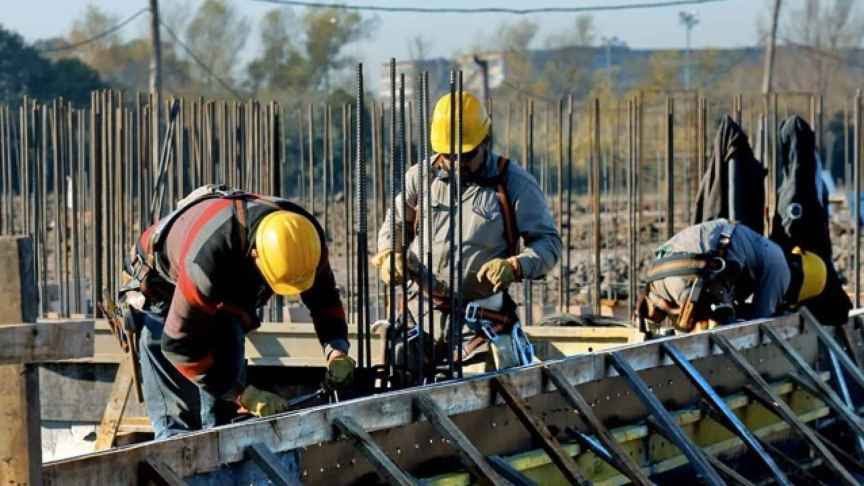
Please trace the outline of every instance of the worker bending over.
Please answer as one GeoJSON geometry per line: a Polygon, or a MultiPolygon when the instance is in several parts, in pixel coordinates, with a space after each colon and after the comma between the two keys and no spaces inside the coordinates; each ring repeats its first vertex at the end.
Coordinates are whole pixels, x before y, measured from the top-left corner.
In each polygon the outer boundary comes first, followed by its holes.
{"type": "MultiPolygon", "coordinates": [[[[463,356],[469,356],[488,339],[494,340],[492,348],[498,367],[518,365],[531,360],[530,347],[519,329],[515,303],[507,292],[508,286],[518,281],[542,278],[559,260],[561,249],[561,240],[545,198],[536,180],[519,164],[493,153],[491,147],[491,120],[481,102],[473,95],[465,92],[462,97],[461,177],[463,192],[455,198],[461,202],[463,215],[463,241],[461,257],[464,272],[460,287],[465,308],[450,310],[449,292],[439,289],[426,289],[437,294],[433,313],[435,325],[442,331],[436,335],[438,348],[444,348],[443,341],[449,334],[448,317],[453,311],[464,315],[466,324],[475,334],[465,346],[463,356]],[[523,247],[519,249],[518,241],[521,236],[523,247]],[[514,347],[513,335],[518,341],[514,347]]],[[[406,277],[423,288],[422,275],[431,270],[436,282],[446,282],[449,274],[450,240],[457,218],[457,209],[450,207],[449,198],[457,156],[453,149],[460,137],[451,133],[451,95],[445,95],[435,105],[430,132],[430,140],[434,155],[408,169],[405,192],[397,196],[396,206],[388,210],[378,238],[379,251],[373,260],[383,280],[401,282],[406,277]],[[421,224],[426,232],[423,239],[428,251],[431,240],[432,268],[426,269],[426,257],[421,255],[416,230],[421,224]],[[408,235],[406,260],[409,268],[402,267],[401,231],[404,225],[408,235]],[[391,268],[391,244],[394,239],[390,226],[393,217],[396,225],[396,246],[395,265],[391,268]],[[430,187],[421,188],[420,174],[428,166],[432,178],[430,187]],[[419,196],[427,191],[432,205],[427,209],[419,196]],[[403,198],[407,209],[403,214],[403,198]]],[[[409,309],[417,321],[427,318],[417,315],[419,291],[411,293],[409,309]]]]}
{"type": "Polygon", "coordinates": [[[280,396],[245,384],[244,336],[261,325],[257,312],[274,293],[285,296],[298,295],[309,309],[328,364],[327,378],[329,386],[340,386],[351,380],[354,364],[348,354],[346,318],[328,259],[322,228],[311,214],[286,200],[228,190],[224,187],[204,186],[179,203],[179,208],[143,232],[138,241],[128,271],[146,301],[138,307],[145,312],[130,312],[140,326],[140,362],[146,407],[157,438],[226,423],[236,416],[239,405],[257,417],[285,411],[288,403],[280,396]]]}
{"type": "Polygon", "coordinates": [[[644,279],[646,283],[645,295],[637,310],[640,317],[659,323],[668,317],[676,330],[684,332],[709,329],[719,324],[727,324],[740,319],[753,319],[774,316],[786,307],[797,305],[820,294],[825,287],[826,269],[824,261],[812,252],[795,250],[788,260],[780,246],[744,225],[731,223],[725,219],[717,219],[688,227],[663,244],[656,252],[656,259],[644,279]]]}

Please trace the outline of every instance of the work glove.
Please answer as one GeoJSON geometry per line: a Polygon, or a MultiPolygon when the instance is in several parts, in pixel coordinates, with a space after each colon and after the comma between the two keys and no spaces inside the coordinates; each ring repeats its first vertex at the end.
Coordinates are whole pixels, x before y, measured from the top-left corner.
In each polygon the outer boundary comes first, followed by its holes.
{"type": "Polygon", "coordinates": [[[284,412],[288,410],[289,406],[287,400],[274,393],[259,389],[253,386],[249,385],[243,391],[237,399],[237,402],[241,405],[253,415],[257,417],[264,417],[284,412]]]}
{"type": "Polygon", "coordinates": [[[518,263],[513,259],[496,258],[489,261],[482,265],[477,274],[477,279],[481,284],[484,280],[492,285],[494,292],[505,289],[512,283],[518,279],[518,263]]]}
{"type": "Polygon", "coordinates": [[[402,252],[393,252],[390,248],[381,251],[372,258],[371,263],[378,268],[380,278],[383,282],[388,284],[392,281],[397,284],[403,283],[405,273],[402,262],[402,252]],[[393,269],[390,265],[390,255],[394,254],[395,264],[393,269]]]}
{"type": "Polygon", "coordinates": [[[355,365],[355,361],[349,356],[339,351],[334,351],[329,359],[325,379],[325,387],[332,389],[337,389],[349,384],[353,381],[353,377],[355,365]]]}

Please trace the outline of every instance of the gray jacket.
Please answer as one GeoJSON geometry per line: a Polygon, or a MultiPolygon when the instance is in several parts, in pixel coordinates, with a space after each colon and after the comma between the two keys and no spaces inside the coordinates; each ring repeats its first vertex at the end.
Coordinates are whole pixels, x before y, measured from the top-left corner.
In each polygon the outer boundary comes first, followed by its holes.
{"type": "MultiPolygon", "coordinates": [[[[747,318],[760,318],[773,316],[779,307],[790,284],[790,271],[783,252],[778,245],[744,225],[731,223],[725,219],[716,219],[686,228],[677,234],[658,249],[658,257],[680,252],[704,253],[717,248],[717,243],[722,233],[732,231],[731,241],[726,253],[726,259],[738,263],[749,276],[755,288],[752,300],[753,307],[752,312],[747,318]]],[[[667,277],[652,284],[648,299],[663,299],[683,305],[692,284],[692,277],[667,277]]]]}
{"type": "MultiPolygon", "coordinates": [[[[521,251],[517,256],[525,279],[541,278],[556,265],[561,253],[561,240],[550,210],[536,180],[519,164],[510,160],[507,176],[507,193],[515,214],[515,222],[523,243],[521,251]]],[[[507,257],[507,244],[502,213],[495,189],[474,184],[465,184],[461,200],[463,215],[463,298],[470,300],[486,297],[492,294],[492,287],[486,282],[479,284],[476,275],[481,266],[492,259],[507,257]]],[[[446,281],[449,275],[449,234],[451,230],[449,204],[449,180],[447,174],[431,167],[431,210],[419,210],[420,166],[430,161],[424,161],[408,169],[404,198],[409,209],[408,219],[413,228],[417,211],[421,214],[424,233],[431,217],[432,235],[433,272],[436,278],[446,281]]],[[[390,223],[393,213],[392,207],[387,213],[378,237],[378,250],[389,248],[391,244],[390,223]]],[[[481,171],[481,177],[492,178],[498,174],[497,155],[490,153],[481,171]]],[[[405,217],[402,213],[402,194],[398,194],[396,206],[396,235],[400,235],[405,217]]],[[[408,249],[425,263],[425,256],[419,254],[419,238],[414,238],[408,249]]],[[[429,236],[424,234],[424,244],[428,252],[429,236]]],[[[452,220],[456,222],[456,210],[452,220]]],[[[436,160],[437,154],[429,160],[436,160]]]]}

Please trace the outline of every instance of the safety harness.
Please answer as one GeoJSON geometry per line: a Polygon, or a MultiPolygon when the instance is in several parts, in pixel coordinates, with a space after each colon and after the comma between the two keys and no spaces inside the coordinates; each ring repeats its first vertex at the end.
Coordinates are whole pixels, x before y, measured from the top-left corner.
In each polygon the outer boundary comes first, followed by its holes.
{"type": "MultiPolygon", "coordinates": [[[[734,317],[732,284],[740,273],[741,269],[738,263],[727,260],[726,256],[735,226],[730,225],[721,232],[714,249],[704,253],[678,252],[660,256],[648,271],[645,278],[645,296],[649,295],[652,283],[671,277],[692,277],[694,281],[689,290],[686,300],[680,307],[680,312],[674,325],[676,329],[685,332],[691,332],[698,321],[708,317],[722,324],[731,321],[734,317]]],[[[644,298],[639,310],[640,317],[648,317],[647,303],[644,298]]]]}
{"type": "Polygon", "coordinates": [[[250,200],[278,209],[284,209],[276,200],[257,194],[237,190],[224,185],[206,185],[197,189],[178,203],[178,207],[138,239],[132,259],[125,262],[126,271],[132,278],[131,282],[121,290],[121,294],[133,290],[138,290],[151,302],[166,302],[170,300],[176,282],[171,276],[165,259],[164,250],[166,240],[171,227],[187,210],[202,201],[212,199],[226,199],[231,201],[233,213],[232,224],[236,225],[240,251],[244,254],[248,252],[250,247],[247,226],[247,205],[250,200]]]}

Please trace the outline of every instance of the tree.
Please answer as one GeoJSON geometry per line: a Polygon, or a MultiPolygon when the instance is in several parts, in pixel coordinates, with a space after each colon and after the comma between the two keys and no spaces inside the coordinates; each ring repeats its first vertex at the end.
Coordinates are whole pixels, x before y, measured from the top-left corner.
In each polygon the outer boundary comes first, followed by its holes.
{"type": "Polygon", "coordinates": [[[36,48],[26,45],[21,36],[0,26],[0,50],[3,54],[0,58],[0,103],[15,105],[20,102],[22,96],[27,95],[42,100],[47,100],[58,97],[62,97],[80,106],[89,102],[89,91],[105,87],[96,72],[78,60],[70,59],[54,62],[42,55],[36,48]]]}
{"type": "Polygon", "coordinates": [[[504,50],[510,52],[523,52],[527,50],[535,38],[539,30],[539,25],[531,20],[524,19],[514,23],[503,23],[499,25],[494,36],[494,42],[489,45],[498,45],[504,50]]]}
{"type": "Polygon", "coordinates": [[[572,27],[565,30],[565,31],[550,35],[546,41],[547,48],[556,48],[577,46],[580,47],[588,47],[596,45],[597,33],[593,15],[587,14],[583,14],[575,17],[572,27]]]}
{"type": "Polygon", "coordinates": [[[205,67],[195,65],[193,69],[194,77],[201,81],[201,91],[209,95],[225,92],[219,83],[208,70],[217,75],[227,83],[233,84],[235,71],[239,63],[240,53],[247,40],[250,30],[249,21],[245,16],[241,15],[229,0],[203,0],[186,29],[186,42],[205,67]]]}
{"type": "Polygon", "coordinates": [[[285,106],[302,101],[312,102],[340,91],[340,85],[348,83],[334,83],[334,77],[356,61],[353,57],[344,55],[343,51],[347,45],[370,36],[375,26],[374,19],[364,19],[358,12],[350,12],[339,9],[309,9],[299,18],[289,9],[276,9],[268,12],[260,22],[261,48],[257,57],[251,61],[248,67],[248,86],[258,96],[264,95],[282,100],[285,106]]]}

